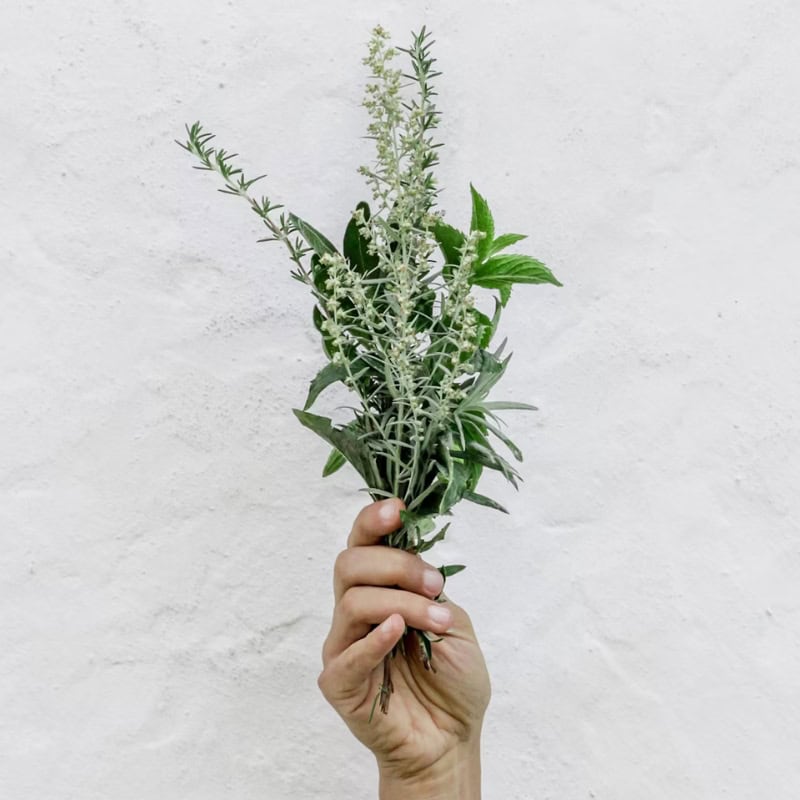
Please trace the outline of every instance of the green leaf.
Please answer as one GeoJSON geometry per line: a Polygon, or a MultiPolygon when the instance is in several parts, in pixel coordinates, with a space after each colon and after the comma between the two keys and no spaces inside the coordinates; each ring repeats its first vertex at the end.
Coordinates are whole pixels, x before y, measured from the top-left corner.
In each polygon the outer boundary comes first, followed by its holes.
{"type": "Polygon", "coordinates": [[[359,473],[368,485],[377,484],[375,472],[367,447],[356,435],[351,429],[334,427],[331,420],[304,410],[293,409],[293,413],[303,425],[317,434],[332,446],[339,450],[346,459],[359,473]]]}
{"type": "Polygon", "coordinates": [[[472,213],[470,230],[473,231],[479,230],[485,234],[478,244],[477,249],[479,261],[483,261],[487,256],[494,239],[494,221],[487,202],[477,191],[471,183],[470,187],[472,198],[472,213]]]}
{"type": "Polygon", "coordinates": [[[479,348],[483,349],[489,346],[494,330],[491,319],[476,308],[469,309],[475,320],[479,334],[478,341],[479,348]]]}
{"type": "Polygon", "coordinates": [[[489,401],[483,403],[483,407],[490,410],[539,410],[538,407],[528,404],[520,402],[504,401],[489,401]]]}
{"type": "Polygon", "coordinates": [[[494,355],[484,350],[478,350],[473,359],[473,367],[478,374],[464,382],[463,386],[467,391],[467,395],[459,404],[458,408],[476,407],[488,394],[504,373],[511,356],[511,354],[501,361],[494,355]]]}
{"type": "Polygon", "coordinates": [[[511,294],[511,284],[504,284],[496,288],[500,289],[499,290],[499,295],[501,306],[504,307],[506,306],[511,294]]]}
{"type": "Polygon", "coordinates": [[[418,554],[429,550],[438,542],[444,539],[447,531],[451,523],[447,522],[433,537],[422,542],[417,551],[418,554]]]}
{"type": "Polygon", "coordinates": [[[449,279],[452,274],[452,267],[458,265],[461,259],[461,254],[466,238],[465,234],[452,226],[438,218],[433,229],[433,234],[439,246],[445,261],[445,266],[443,271],[445,278],[449,279]]]}
{"type": "Polygon", "coordinates": [[[446,579],[466,569],[466,565],[443,565],[438,568],[443,577],[446,579]]]}
{"type": "Polygon", "coordinates": [[[327,387],[332,384],[343,380],[347,375],[347,370],[345,366],[329,363],[323,367],[311,381],[306,401],[304,406],[304,410],[308,410],[313,404],[321,392],[327,387]]]}
{"type": "Polygon", "coordinates": [[[450,455],[449,450],[445,450],[445,459],[448,464],[448,468],[447,487],[441,499],[439,511],[440,514],[449,514],[451,509],[462,497],[467,488],[467,483],[470,476],[470,471],[468,465],[462,460],[453,459],[450,455]]]}
{"type": "Polygon", "coordinates": [[[346,459],[338,449],[333,448],[323,468],[322,477],[326,477],[334,473],[346,463],[346,459]]]}
{"type": "Polygon", "coordinates": [[[501,430],[487,421],[485,423],[489,431],[491,431],[509,450],[513,454],[517,461],[523,462],[523,456],[522,452],[518,446],[501,430]]]}
{"type": "Polygon", "coordinates": [[[515,234],[512,233],[499,236],[492,242],[486,256],[491,256],[495,254],[517,242],[527,238],[527,235],[515,234]]]}
{"type": "MultiPolygon", "coordinates": [[[[379,261],[377,254],[371,254],[368,250],[368,241],[364,239],[360,232],[354,216],[352,216],[346,228],[343,243],[343,254],[354,268],[363,274],[368,272],[376,267],[379,261]]],[[[365,220],[370,220],[370,210],[368,204],[363,201],[357,204],[357,209],[363,209],[365,220]]]]}
{"type": "Polygon", "coordinates": [[[500,511],[504,513],[509,514],[508,510],[496,501],[486,496],[472,492],[465,492],[462,499],[500,511]]]}
{"type": "Polygon", "coordinates": [[[338,252],[332,243],[322,234],[311,225],[295,215],[290,213],[289,218],[292,224],[318,256],[322,256],[326,254],[335,254],[338,252]]]}
{"type": "Polygon", "coordinates": [[[314,325],[320,333],[322,337],[323,350],[325,354],[329,359],[333,357],[332,338],[330,334],[323,330],[322,325],[325,319],[322,311],[316,304],[313,309],[312,316],[314,325]]]}
{"type": "Polygon", "coordinates": [[[477,265],[470,276],[470,283],[486,288],[500,288],[512,283],[527,283],[531,284],[546,283],[562,286],[549,269],[541,262],[529,256],[521,255],[500,255],[491,258],[477,265]]]}
{"type": "Polygon", "coordinates": [[[517,489],[517,478],[521,478],[518,472],[487,443],[486,444],[475,441],[468,441],[465,451],[451,451],[451,456],[459,458],[467,458],[481,464],[486,467],[499,471],[517,489]]]}

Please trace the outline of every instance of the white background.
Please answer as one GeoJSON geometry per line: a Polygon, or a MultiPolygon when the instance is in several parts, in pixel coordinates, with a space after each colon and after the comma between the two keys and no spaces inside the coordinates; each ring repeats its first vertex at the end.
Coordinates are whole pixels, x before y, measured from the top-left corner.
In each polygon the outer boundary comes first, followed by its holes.
{"type": "MultiPolygon", "coordinates": [[[[422,23],[436,34],[442,126],[441,201],[452,223],[467,221],[469,180],[490,200],[500,230],[529,233],[524,251],[543,259],[566,285],[517,287],[501,326],[515,355],[495,397],[534,402],[541,411],[505,415],[526,456],[520,493],[489,477],[481,487],[510,506],[510,517],[464,504],[433,560],[469,564],[450,591],[472,613],[491,671],[494,693],[484,732],[484,796],[506,800],[796,800],[800,795],[800,473],[798,257],[800,253],[800,6],[792,0],[458,2],[11,2],[4,3],[0,31],[0,444],[0,796],[13,800],[278,800],[376,797],[374,764],[318,694],[319,650],[329,621],[331,564],[365,498],[349,468],[323,482],[319,473],[328,449],[291,416],[322,361],[306,289],[292,280],[283,250],[254,241],[265,233],[243,202],[214,192],[220,184],[172,141],[199,118],[273,196],[338,240],[349,212],[367,191],[355,169],[372,158],[361,101],[364,45],[377,21],[403,46],[422,23]]],[[[322,413],[340,399],[330,393],[318,402],[322,413]]]]}

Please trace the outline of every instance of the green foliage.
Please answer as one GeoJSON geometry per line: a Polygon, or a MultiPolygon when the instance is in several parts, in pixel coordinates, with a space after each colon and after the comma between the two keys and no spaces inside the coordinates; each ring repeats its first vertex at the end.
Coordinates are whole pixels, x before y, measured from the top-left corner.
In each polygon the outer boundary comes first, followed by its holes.
{"type": "MultiPolygon", "coordinates": [[[[503,356],[505,341],[492,352],[490,347],[514,284],[562,285],[542,262],[530,256],[503,252],[527,237],[513,233],[495,236],[495,222],[487,199],[470,183],[471,215],[468,233],[446,223],[435,205],[439,189],[434,172],[440,145],[434,138],[440,115],[434,104],[432,42],[424,27],[407,49],[398,48],[410,61],[407,73],[391,66],[397,50],[388,46],[388,34],[377,27],[364,62],[371,72],[364,103],[370,118],[367,136],[375,142],[375,163],[359,168],[371,192],[371,203],[359,202],[344,226],[341,252],[314,226],[267,198],[251,196],[251,187],[265,176],[248,179],[233,162],[234,155],[210,145],[214,137],[197,122],[186,128],[188,139],[177,143],[200,161],[198,169],[218,172],[225,185],[220,191],[243,198],[268,230],[262,241],[280,241],[287,247],[293,266],[290,277],[306,285],[313,298],[312,322],[320,335],[325,362],[310,383],[303,410],[293,409],[300,423],[323,439],[331,448],[321,474],[328,477],[348,462],[359,473],[373,499],[398,495],[406,504],[401,527],[386,539],[388,545],[423,554],[444,538],[450,523],[437,530],[436,517],[449,514],[461,499],[507,513],[498,502],[475,491],[485,468],[497,471],[516,488],[521,475],[493,446],[498,441],[519,463],[523,453],[503,430],[496,411],[536,409],[531,404],[487,399],[508,366],[510,355],[503,356]],[[308,411],[327,387],[340,382],[357,398],[354,418],[342,425],[308,411]],[[492,316],[477,306],[473,290],[496,292],[492,316]]],[[[432,655],[430,635],[417,631],[422,655],[427,665],[432,655]]],[[[459,564],[440,568],[445,579],[464,568],[459,564]]]]}

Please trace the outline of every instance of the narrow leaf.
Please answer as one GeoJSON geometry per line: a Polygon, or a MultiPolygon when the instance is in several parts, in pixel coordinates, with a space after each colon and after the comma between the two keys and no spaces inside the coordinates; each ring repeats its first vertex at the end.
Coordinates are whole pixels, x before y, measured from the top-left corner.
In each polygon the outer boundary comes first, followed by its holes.
{"type": "Polygon", "coordinates": [[[462,499],[500,511],[504,513],[509,514],[508,510],[496,501],[486,496],[473,492],[465,492],[462,499]]]}
{"type": "Polygon", "coordinates": [[[346,459],[338,449],[333,448],[323,468],[322,477],[326,477],[334,473],[346,463],[346,459]]]}
{"type": "Polygon", "coordinates": [[[443,565],[438,568],[440,572],[443,576],[446,579],[464,570],[467,567],[464,565],[443,565]]]}
{"type": "Polygon", "coordinates": [[[337,251],[333,244],[322,234],[312,226],[300,218],[293,214],[289,214],[290,221],[312,249],[320,257],[326,254],[336,254],[337,251]]]}
{"type": "Polygon", "coordinates": [[[538,410],[538,407],[528,404],[520,402],[504,401],[489,401],[483,403],[483,407],[490,410],[538,410]]]}

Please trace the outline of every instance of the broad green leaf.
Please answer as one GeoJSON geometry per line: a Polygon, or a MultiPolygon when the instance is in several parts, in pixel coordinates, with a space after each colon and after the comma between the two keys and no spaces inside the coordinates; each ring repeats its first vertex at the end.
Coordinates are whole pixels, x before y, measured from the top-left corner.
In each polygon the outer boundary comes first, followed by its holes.
{"type": "Polygon", "coordinates": [[[347,368],[343,365],[328,363],[317,374],[311,381],[306,401],[304,406],[304,410],[308,410],[322,391],[331,384],[344,380],[347,375],[347,368]]]}
{"type": "Polygon", "coordinates": [[[478,345],[481,350],[489,346],[494,330],[491,319],[476,308],[472,307],[470,311],[475,320],[479,332],[478,345]]]}
{"type": "Polygon", "coordinates": [[[334,473],[346,463],[346,459],[337,448],[333,448],[323,468],[322,477],[326,477],[334,473]]]}
{"type": "MultiPolygon", "coordinates": [[[[354,268],[363,274],[368,272],[376,267],[379,260],[377,255],[368,252],[368,241],[363,238],[356,223],[355,217],[351,217],[344,234],[343,247],[343,254],[354,268]]],[[[365,219],[370,220],[370,210],[367,202],[359,202],[357,208],[363,210],[365,219]]]]}
{"type": "Polygon", "coordinates": [[[521,255],[499,255],[491,258],[477,265],[470,276],[471,283],[485,288],[500,288],[511,283],[528,283],[532,284],[547,283],[562,286],[549,269],[541,262],[529,256],[521,255]]]}
{"type": "Polygon", "coordinates": [[[450,279],[452,272],[452,267],[459,264],[461,259],[461,254],[466,238],[465,234],[452,226],[439,219],[436,223],[433,229],[433,233],[442,253],[445,263],[444,274],[445,278],[450,279]]]}
{"type": "Polygon", "coordinates": [[[293,409],[293,412],[301,423],[321,437],[333,447],[339,450],[346,459],[359,473],[368,485],[378,484],[367,447],[351,430],[334,427],[331,420],[304,410],[293,409]]]}
{"type": "Polygon", "coordinates": [[[333,357],[332,338],[327,332],[322,329],[322,323],[324,322],[325,318],[319,306],[314,305],[312,316],[314,325],[320,333],[322,337],[323,350],[325,354],[329,359],[333,357]]]}
{"type": "Polygon", "coordinates": [[[322,234],[311,225],[295,215],[290,213],[289,217],[290,221],[305,240],[318,256],[329,254],[336,254],[337,251],[333,244],[322,234]]]}
{"type": "Polygon", "coordinates": [[[329,292],[325,285],[329,271],[327,265],[321,263],[319,255],[315,253],[310,258],[311,275],[314,285],[320,294],[327,296],[329,292]]]}
{"type": "Polygon", "coordinates": [[[508,510],[496,501],[486,496],[472,492],[465,492],[462,499],[500,511],[504,513],[509,514],[508,510]]]}
{"type": "Polygon", "coordinates": [[[491,256],[495,254],[517,242],[527,238],[527,235],[515,234],[512,233],[499,236],[492,242],[487,253],[487,256],[491,256]]]}
{"type": "Polygon", "coordinates": [[[478,242],[477,250],[479,261],[483,261],[487,256],[492,243],[494,239],[494,223],[492,215],[487,202],[477,191],[471,183],[470,187],[472,198],[472,213],[470,230],[473,231],[477,230],[482,232],[486,235],[478,242]]]}

